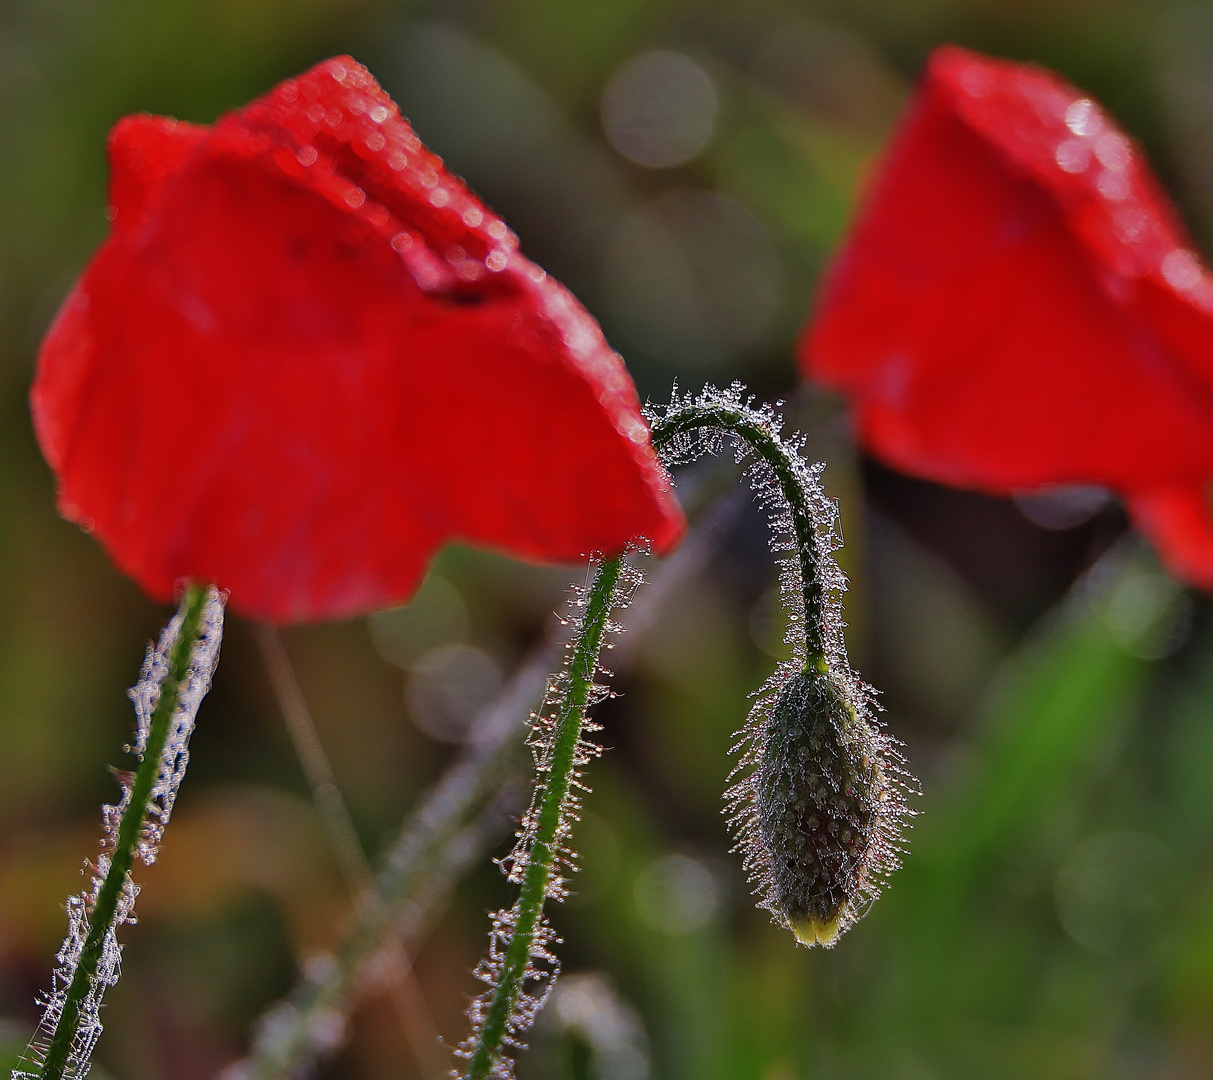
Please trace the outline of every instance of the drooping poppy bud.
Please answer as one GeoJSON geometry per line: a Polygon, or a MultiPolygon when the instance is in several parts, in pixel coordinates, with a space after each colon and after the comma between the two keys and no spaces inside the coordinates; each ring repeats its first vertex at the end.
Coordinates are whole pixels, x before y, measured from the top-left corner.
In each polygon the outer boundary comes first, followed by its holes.
{"type": "Polygon", "coordinates": [[[905,813],[903,793],[882,766],[891,750],[889,737],[875,727],[862,704],[857,710],[847,691],[827,672],[814,669],[794,675],[779,690],[757,737],[756,765],[748,783],[753,801],[749,830],[764,853],[765,904],[790,928],[801,943],[829,946],[865,912],[867,902],[879,892],[887,873],[897,865],[897,842],[905,813]]]}
{"type": "Polygon", "coordinates": [[[648,407],[656,446],[668,466],[686,463],[731,446],[740,461],[747,461],[750,482],[769,515],[773,547],[781,563],[780,593],[787,620],[785,639],[793,654],[767,680],[737,737],[738,764],[726,796],[729,819],[759,904],[803,944],[832,946],[866,911],[900,861],[901,840],[911,812],[906,797],[918,789],[894,738],[879,725],[874,692],[850,666],[843,634],[842,601],[847,582],[833,554],[841,544],[837,504],[825,495],[820,479],[823,465],[810,466],[801,456],[802,437],[786,438],[771,406],[755,407],[736,383],[724,391],[708,386],[697,396],[675,394],[669,407],[648,407]]]}
{"type": "Polygon", "coordinates": [[[516,237],[420,141],[367,71],[346,56],[329,60],[207,128],[141,115],[120,121],[110,138],[112,231],[67,299],[43,342],[32,399],[36,433],[58,480],[60,512],[94,532],[117,563],[155,597],[166,600],[182,576],[212,581],[228,591],[235,610],[280,622],[348,616],[407,599],[435,549],[451,537],[539,560],[572,560],[590,551],[615,552],[642,536],[664,551],[679,537],[683,521],[652,450],[631,379],[592,318],[566,290],[518,252],[516,237]]]}
{"type": "Polygon", "coordinates": [[[1193,252],[1193,244],[1140,150],[1090,98],[1048,71],[945,46],[934,53],[842,249],[835,257],[800,349],[806,375],[851,394],[864,447],[897,469],[942,482],[1000,494],[1060,484],[1099,485],[1116,491],[1174,571],[1196,584],[1213,587],[1213,518],[1206,489],[1213,478],[1213,280],[1193,252]]]}

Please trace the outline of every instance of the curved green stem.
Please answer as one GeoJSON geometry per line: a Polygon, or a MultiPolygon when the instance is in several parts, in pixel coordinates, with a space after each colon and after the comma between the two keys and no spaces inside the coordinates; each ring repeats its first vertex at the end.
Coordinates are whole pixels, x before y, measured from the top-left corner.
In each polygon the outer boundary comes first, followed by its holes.
{"type": "Polygon", "coordinates": [[[479,1032],[467,1072],[467,1080],[487,1080],[509,1032],[510,1019],[518,1005],[549,886],[553,865],[558,853],[558,833],[566,811],[586,709],[614,593],[622,567],[621,557],[603,560],[591,584],[570,667],[568,688],[557,714],[555,730],[536,821],[516,910],[516,919],[488,1011],[479,1032]]]}
{"type": "Polygon", "coordinates": [[[804,610],[803,630],[806,650],[805,669],[826,670],[827,658],[823,634],[825,599],[818,573],[824,554],[805,485],[800,476],[805,467],[800,458],[748,409],[721,403],[688,402],[674,403],[652,426],[652,443],[659,454],[670,446],[679,435],[687,435],[705,428],[717,429],[740,439],[772,469],[790,511],[799,561],[804,610]]]}
{"type": "MultiPolygon", "coordinates": [[[[584,714],[613,592],[623,563],[617,558],[602,563],[589,592],[586,614],[576,640],[567,686],[557,712],[549,749],[540,764],[539,798],[532,808],[533,835],[521,850],[522,878],[518,902],[502,918],[507,928],[494,933],[506,939],[503,954],[491,949],[486,975],[494,988],[483,1000],[483,1012],[473,1008],[474,1032],[464,1051],[471,1060],[464,1080],[484,1080],[500,1074],[503,1048],[512,1035],[529,1023],[538,1002],[525,1000],[523,987],[533,956],[543,955],[543,903],[551,891],[551,879],[560,841],[567,840],[567,814],[584,714]]],[[[740,387],[692,400],[677,400],[660,415],[651,416],[653,446],[669,462],[694,445],[688,440],[704,429],[739,440],[770,470],[788,511],[796,560],[788,572],[798,572],[803,612],[793,611],[806,671],[826,672],[834,652],[828,616],[831,582],[824,569],[831,565],[829,539],[820,523],[833,520],[814,500],[824,500],[814,476],[796,452],[796,447],[782,442],[773,413],[749,408],[740,398],[740,387]]]]}
{"type": "MultiPolygon", "coordinates": [[[[505,834],[517,815],[515,785],[522,772],[524,719],[539,700],[560,651],[554,638],[544,641],[512,677],[500,696],[481,712],[468,735],[462,753],[406,821],[332,955],[332,963],[312,965],[287,997],[270,1005],[253,1025],[256,1035],[247,1057],[232,1066],[231,1075],[249,1080],[282,1080],[306,1069],[316,1059],[331,1053],[335,1046],[317,1039],[316,1033],[331,1029],[332,1017],[347,1018],[367,984],[363,974],[396,932],[415,947],[453,886],[505,834]]],[[[630,609],[627,633],[613,657],[612,670],[626,668],[666,598],[703,570],[740,507],[739,497],[720,498],[726,479],[734,480],[733,469],[722,469],[700,488],[687,510],[694,523],[677,551],[656,568],[640,602],[630,609]]]]}
{"type": "Polygon", "coordinates": [[[202,613],[207,593],[206,586],[192,584],[187,587],[182,603],[183,616],[180,633],[172,649],[168,671],[161,685],[159,697],[151,722],[146,746],[134,778],[128,803],[120,824],[108,871],[98,893],[89,921],[89,930],[38,1075],[43,1080],[61,1080],[67,1067],[73,1040],[78,1030],[83,1003],[92,988],[107,936],[112,931],[120,899],[130,873],[148,812],[149,803],[180,696],[181,685],[187,676],[194,648],[198,640],[202,613]]]}

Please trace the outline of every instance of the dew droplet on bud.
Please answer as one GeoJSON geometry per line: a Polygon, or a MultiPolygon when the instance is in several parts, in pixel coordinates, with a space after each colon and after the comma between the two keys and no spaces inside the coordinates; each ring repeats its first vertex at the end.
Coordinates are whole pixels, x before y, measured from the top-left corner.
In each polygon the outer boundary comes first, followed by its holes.
{"type": "Polygon", "coordinates": [[[896,862],[902,821],[907,811],[890,738],[876,727],[861,704],[858,709],[845,688],[830,674],[811,669],[791,677],[778,692],[758,730],[755,769],[747,781],[752,811],[749,834],[752,859],[766,866],[760,881],[766,906],[806,945],[832,946],[841,934],[860,917],[896,862]]]}

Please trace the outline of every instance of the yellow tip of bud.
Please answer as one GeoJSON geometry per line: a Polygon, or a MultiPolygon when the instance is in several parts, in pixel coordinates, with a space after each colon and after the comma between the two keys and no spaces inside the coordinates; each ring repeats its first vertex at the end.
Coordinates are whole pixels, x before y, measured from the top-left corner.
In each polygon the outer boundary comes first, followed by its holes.
{"type": "Polygon", "coordinates": [[[833,946],[838,939],[847,921],[847,911],[845,907],[829,919],[819,919],[808,915],[792,921],[791,928],[798,942],[807,946],[821,945],[828,948],[833,946]]]}

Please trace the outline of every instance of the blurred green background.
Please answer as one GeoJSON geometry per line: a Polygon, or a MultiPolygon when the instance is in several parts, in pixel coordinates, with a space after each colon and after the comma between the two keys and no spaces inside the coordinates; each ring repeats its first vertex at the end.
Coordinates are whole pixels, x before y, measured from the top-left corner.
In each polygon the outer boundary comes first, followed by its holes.
{"type": "MultiPolygon", "coordinates": [[[[96,543],[54,515],[52,481],[32,438],[25,399],[38,341],[69,284],[105,233],[105,133],[118,117],[141,109],[205,123],[325,56],[348,51],[370,67],[435,150],[514,226],[526,252],[566,282],[598,316],[647,396],[739,378],[764,398],[787,397],[844,508],[852,660],[882,692],[888,719],[924,785],[907,864],[871,914],[831,952],[803,950],[753,909],[720,813],[730,740],[782,646],[764,523],[750,507],[733,518],[706,570],[669,602],[600,714],[611,751],[594,766],[575,898],[554,912],[566,974],[519,1067],[523,1080],[736,1080],[998,1078],[1192,1078],[1213,1076],[1213,632],[1207,602],[1175,587],[1125,532],[1119,507],[1095,497],[1000,501],[906,479],[856,455],[840,403],[800,388],[790,353],[822,266],[844,230],[859,186],[929,49],[945,40],[1051,66],[1099,98],[1145,146],[1200,241],[1213,239],[1213,7],[1156,0],[531,0],[401,4],[366,0],[0,0],[0,817],[0,1041],[23,1045],[65,924],[61,905],[98,837],[98,804],[117,795],[105,763],[119,764],[132,719],[124,693],[165,616],[110,566],[96,543]]],[[[140,926],[125,930],[124,980],[109,996],[98,1067],[119,1080],[211,1078],[245,1048],[249,1023],[337,933],[349,905],[247,624],[232,616],[214,691],[203,706],[190,769],[158,867],[141,874],[140,926]]],[[[452,755],[468,720],[542,633],[576,568],[533,568],[467,549],[448,550],[410,610],[289,632],[287,643],[368,853],[373,855],[452,755]]],[[[509,903],[508,886],[486,860],[418,948],[416,971],[437,1030],[457,1043],[491,909],[509,903]]],[[[387,998],[370,993],[323,1077],[423,1077],[387,998]]]]}

